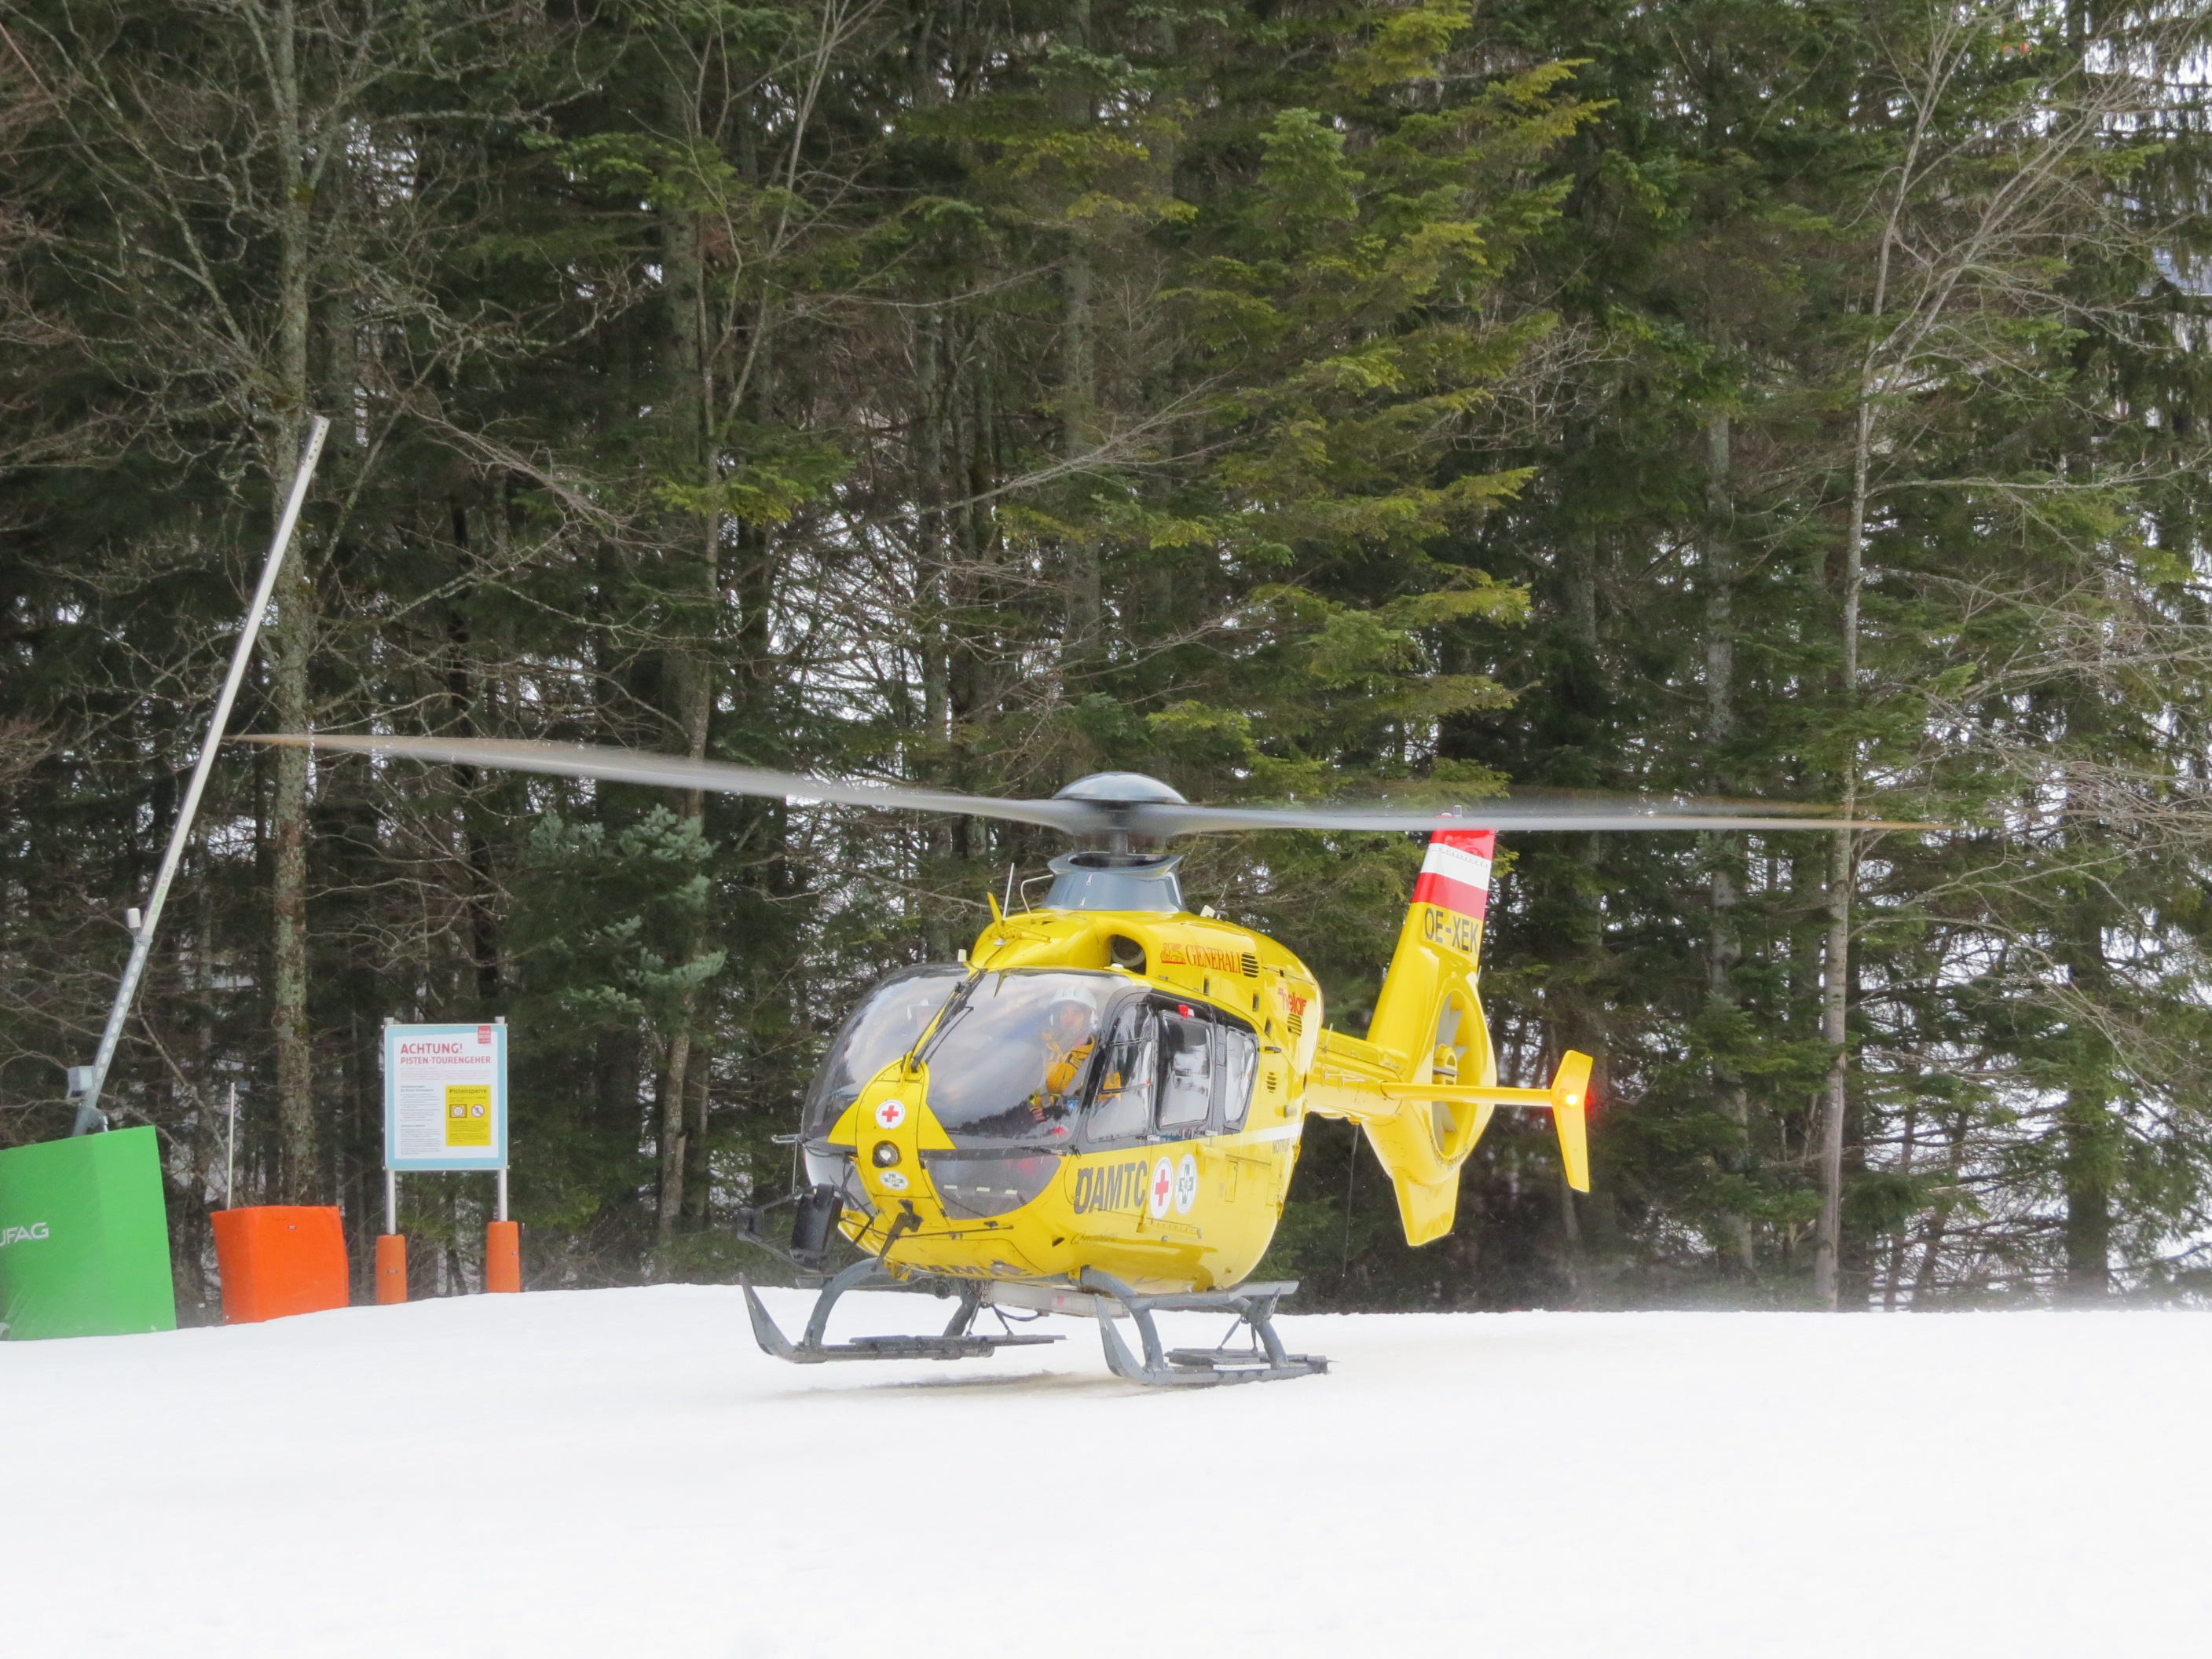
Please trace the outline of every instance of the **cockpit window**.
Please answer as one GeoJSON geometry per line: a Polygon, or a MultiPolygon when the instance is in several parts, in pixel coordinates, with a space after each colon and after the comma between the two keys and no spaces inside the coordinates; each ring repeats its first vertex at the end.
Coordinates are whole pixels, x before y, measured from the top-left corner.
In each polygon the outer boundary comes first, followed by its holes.
{"type": "Polygon", "coordinates": [[[802,1118],[802,1136],[811,1141],[827,1134],[844,1111],[878,1073],[911,1048],[939,1012],[968,977],[966,969],[953,963],[930,963],[900,970],[877,984],[845,1022],[810,1090],[802,1118]]]}
{"type": "Polygon", "coordinates": [[[1249,1025],[1234,1014],[1141,990],[1122,975],[1064,969],[1012,969],[973,976],[959,965],[939,963],[901,970],[874,987],[842,1029],[810,1091],[802,1125],[806,1140],[820,1141],[866,1085],[912,1047],[944,1012],[921,1056],[929,1069],[928,1106],[957,1148],[1011,1153],[1191,1136],[1242,1127],[1255,1082],[1257,1042],[1249,1025]]]}
{"type": "Polygon", "coordinates": [[[928,1104],[939,1123],[959,1146],[998,1144],[1066,1145],[1073,1140],[1081,1105],[1097,1066],[1102,1033],[1108,1026],[1114,1004],[1128,994],[1127,978],[1111,974],[1060,970],[1009,970],[980,975],[951,1009],[923,1054],[929,1072],[928,1104]]]}

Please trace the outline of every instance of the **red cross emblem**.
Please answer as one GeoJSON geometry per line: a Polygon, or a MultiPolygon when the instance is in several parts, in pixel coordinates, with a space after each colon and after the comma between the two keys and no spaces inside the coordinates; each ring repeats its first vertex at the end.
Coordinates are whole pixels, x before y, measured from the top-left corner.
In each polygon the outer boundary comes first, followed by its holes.
{"type": "Polygon", "coordinates": [[[1171,1158],[1164,1156],[1155,1163],[1148,1191],[1148,1206],[1151,1216],[1156,1220],[1167,1215],[1174,1189],[1174,1167],[1171,1158]]]}
{"type": "Polygon", "coordinates": [[[896,1128],[903,1120],[905,1114],[903,1103],[896,1099],[890,1099],[880,1103],[875,1114],[878,1126],[886,1128],[896,1128]]]}

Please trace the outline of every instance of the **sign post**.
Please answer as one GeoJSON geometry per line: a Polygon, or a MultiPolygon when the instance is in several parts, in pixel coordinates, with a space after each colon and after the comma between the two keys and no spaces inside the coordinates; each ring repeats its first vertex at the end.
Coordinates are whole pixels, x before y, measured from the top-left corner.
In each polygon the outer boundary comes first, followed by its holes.
{"type": "Polygon", "coordinates": [[[384,1030],[386,1231],[377,1243],[378,1302],[390,1303],[405,1300],[405,1242],[397,1225],[397,1176],[403,1171],[493,1171],[497,1178],[497,1209],[486,1237],[488,1289],[519,1291],[519,1228],[506,1216],[508,1127],[507,1029],[503,1019],[489,1024],[386,1024],[384,1030]]]}

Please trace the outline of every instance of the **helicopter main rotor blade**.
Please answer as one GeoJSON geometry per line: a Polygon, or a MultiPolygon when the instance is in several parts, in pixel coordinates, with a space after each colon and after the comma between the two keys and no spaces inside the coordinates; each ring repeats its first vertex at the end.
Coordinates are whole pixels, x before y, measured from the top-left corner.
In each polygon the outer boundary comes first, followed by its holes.
{"type": "Polygon", "coordinates": [[[1489,829],[1516,834],[1544,832],[1892,830],[1933,829],[1933,824],[1822,817],[1820,808],[1781,807],[1774,813],[1747,812],[1735,804],[1702,805],[1697,802],[1637,801],[1560,803],[1500,799],[1477,801],[1463,808],[1425,810],[1347,805],[1337,807],[1210,807],[1161,803],[1137,803],[1126,807],[1115,827],[1154,838],[1191,834],[1292,830],[1409,832],[1489,829]]]}
{"type": "Polygon", "coordinates": [[[457,739],[371,735],[243,734],[234,740],[366,754],[756,797],[821,801],[875,808],[896,808],[1014,820],[1084,834],[1113,826],[1096,805],[1080,800],[996,799],[908,786],[825,780],[728,763],[605,747],[503,739],[457,739]]]}
{"type": "Polygon", "coordinates": [[[1311,830],[1415,833],[1490,827],[1511,832],[1864,830],[1920,830],[1937,825],[1811,816],[1826,809],[1791,805],[1747,812],[1739,802],[1499,799],[1449,810],[1359,806],[1209,807],[1177,802],[1067,798],[1027,799],[983,797],[903,785],[827,780],[727,763],[613,748],[516,740],[340,734],[245,734],[232,739],[764,798],[821,801],[881,809],[904,809],[1030,823],[1077,835],[1124,833],[1160,841],[1182,835],[1258,830],[1311,830]]]}

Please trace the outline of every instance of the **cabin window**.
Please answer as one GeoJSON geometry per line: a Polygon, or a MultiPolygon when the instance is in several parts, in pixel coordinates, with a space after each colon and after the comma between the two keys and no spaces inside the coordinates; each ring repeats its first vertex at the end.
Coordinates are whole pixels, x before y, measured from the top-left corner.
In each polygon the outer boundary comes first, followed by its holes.
{"type": "Polygon", "coordinates": [[[1218,1073],[1221,1085],[1222,1124],[1229,1133],[1241,1129],[1246,1119],[1253,1093],[1257,1068],[1258,1046],[1256,1036],[1250,1030],[1224,1022],[1217,1028],[1223,1048],[1218,1073]]]}
{"type": "Polygon", "coordinates": [[[1162,1133],[1170,1134],[1202,1133],[1212,1105],[1212,1024],[1200,1010],[1186,1004],[1163,1012],[1160,1017],[1162,1066],[1158,1121],[1162,1133]]]}
{"type": "Polygon", "coordinates": [[[1118,1018],[1101,1065],[1097,1086],[1086,1125],[1086,1139],[1093,1143],[1139,1139],[1151,1133],[1158,1060],[1158,1022],[1153,1012],[1140,1004],[1126,1008],[1118,1018]]]}

